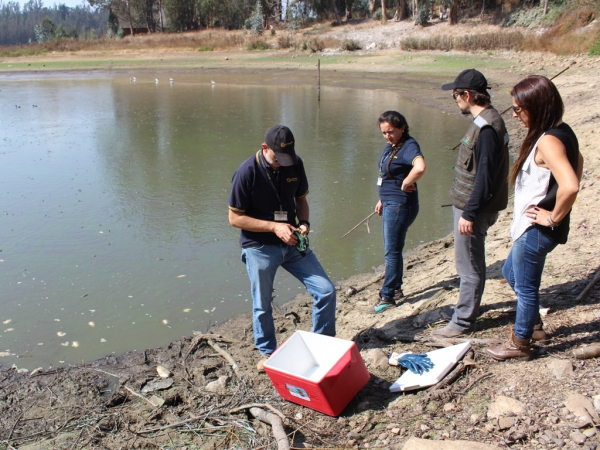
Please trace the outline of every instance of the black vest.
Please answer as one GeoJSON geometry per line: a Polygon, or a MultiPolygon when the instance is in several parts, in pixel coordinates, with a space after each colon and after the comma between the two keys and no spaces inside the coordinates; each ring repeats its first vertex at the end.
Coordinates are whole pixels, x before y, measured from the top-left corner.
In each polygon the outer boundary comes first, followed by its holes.
{"type": "Polygon", "coordinates": [[[491,126],[496,132],[502,146],[500,150],[503,154],[502,162],[495,172],[492,195],[488,200],[481,212],[494,212],[506,209],[508,202],[508,169],[509,165],[508,152],[509,137],[503,120],[499,113],[491,105],[486,108],[475,118],[461,142],[455,168],[455,176],[450,193],[453,205],[462,211],[468,202],[472,192],[476,176],[477,166],[475,148],[481,129],[486,126],[491,126]]]}

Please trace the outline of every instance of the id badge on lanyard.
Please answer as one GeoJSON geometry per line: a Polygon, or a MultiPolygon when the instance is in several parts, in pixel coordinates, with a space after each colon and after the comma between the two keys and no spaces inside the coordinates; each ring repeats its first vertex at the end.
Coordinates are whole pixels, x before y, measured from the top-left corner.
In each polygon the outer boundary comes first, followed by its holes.
{"type": "Polygon", "coordinates": [[[274,221],[281,222],[287,222],[288,218],[288,214],[287,211],[283,211],[279,210],[281,211],[275,211],[274,214],[274,221]]]}

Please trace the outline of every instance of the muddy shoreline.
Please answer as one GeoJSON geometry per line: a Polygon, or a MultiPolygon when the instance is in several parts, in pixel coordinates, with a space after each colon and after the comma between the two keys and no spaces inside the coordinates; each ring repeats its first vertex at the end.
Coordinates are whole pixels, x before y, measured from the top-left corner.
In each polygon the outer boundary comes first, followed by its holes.
{"type": "MultiPolygon", "coordinates": [[[[406,395],[391,394],[387,388],[399,375],[398,369],[388,365],[385,357],[393,351],[427,352],[441,344],[428,338],[428,328],[441,326],[440,307],[456,303],[458,281],[454,268],[451,236],[413,248],[406,259],[406,303],[379,316],[365,316],[361,310],[374,301],[380,285],[381,266],[373,273],[359,274],[339,283],[337,320],[338,337],[356,341],[372,377],[339,418],[331,418],[280,399],[265,375],[257,375],[254,368],[259,354],[253,346],[250,311],[210,330],[212,338],[190,335],[165,347],[107,357],[81,365],[38,370],[22,374],[13,369],[0,369],[0,448],[277,448],[269,427],[249,416],[243,406],[252,403],[267,403],[284,413],[286,431],[295,448],[401,448],[411,438],[473,441],[495,448],[595,448],[600,442],[592,425],[580,425],[565,400],[573,393],[590,399],[600,393],[600,360],[575,361],[570,352],[576,347],[600,340],[600,290],[596,288],[579,304],[574,300],[600,268],[600,241],[599,236],[600,176],[596,137],[600,117],[597,112],[599,80],[598,60],[579,58],[578,64],[556,80],[566,105],[566,120],[577,133],[585,161],[582,188],[572,214],[570,242],[557,248],[547,260],[542,287],[541,305],[550,308],[545,320],[553,340],[537,349],[534,361],[497,363],[485,356],[484,347],[506,336],[515,314],[505,310],[514,305],[514,295],[502,280],[500,269],[511,245],[508,230],[513,210],[505,210],[489,233],[487,244],[488,279],[477,331],[473,333],[473,365],[465,369],[451,386],[436,392],[419,391],[406,395]],[[500,396],[507,396],[524,404],[524,411],[513,414],[511,423],[487,416],[490,404],[500,396]],[[169,388],[141,393],[157,379],[156,365],[164,366],[171,374],[169,388]],[[240,367],[238,375],[207,341],[223,347],[240,367]],[[565,370],[558,379],[552,362],[562,360],[565,370]],[[165,403],[151,405],[153,394],[165,403]]],[[[456,76],[453,67],[438,68],[428,87],[417,89],[410,83],[398,83],[400,74],[416,81],[434,70],[433,65],[418,73],[360,72],[371,63],[357,63],[349,73],[330,66],[332,84],[343,87],[389,89],[394,80],[399,86],[391,90],[452,114],[458,113],[438,84],[456,76]]],[[[494,103],[500,110],[509,105],[509,88],[524,75],[523,68],[544,66],[555,73],[563,61],[547,55],[508,55],[504,68],[482,69],[494,86],[494,103]]],[[[299,329],[310,330],[311,298],[305,293],[274,311],[279,343],[299,329]]],[[[518,145],[522,132],[507,118],[513,144],[518,145]]],[[[307,70],[288,80],[309,82],[313,74],[307,70]]],[[[265,82],[273,82],[262,70],[254,74],[265,82]]],[[[465,57],[464,67],[475,65],[465,57]]],[[[288,69],[271,73],[288,75],[288,69]]],[[[435,53],[422,58],[438,59],[435,53]]],[[[242,71],[232,70],[232,79],[242,71]]]]}

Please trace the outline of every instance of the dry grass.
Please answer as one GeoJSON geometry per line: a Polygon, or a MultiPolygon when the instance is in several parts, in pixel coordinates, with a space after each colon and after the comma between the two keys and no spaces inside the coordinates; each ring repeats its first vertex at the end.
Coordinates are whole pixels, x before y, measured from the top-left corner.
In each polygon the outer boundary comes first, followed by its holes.
{"type": "Polygon", "coordinates": [[[504,32],[487,33],[476,35],[455,36],[443,35],[442,34],[429,37],[409,37],[402,40],[400,44],[403,49],[410,50],[441,50],[445,51],[454,50],[468,51],[483,50],[516,49],[521,49],[525,38],[521,32],[516,31],[504,32]]]}
{"type": "Polygon", "coordinates": [[[59,52],[94,51],[116,51],[130,49],[142,50],[147,49],[174,49],[195,51],[224,50],[240,49],[245,47],[247,40],[240,31],[207,31],[180,33],[175,34],[159,33],[147,35],[130,36],[117,40],[103,38],[88,41],[82,40],[75,40],[66,38],[41,44],[30,44],[4,47],[0,55],[5,56],[28,56],[52,51],[59,52]]]}

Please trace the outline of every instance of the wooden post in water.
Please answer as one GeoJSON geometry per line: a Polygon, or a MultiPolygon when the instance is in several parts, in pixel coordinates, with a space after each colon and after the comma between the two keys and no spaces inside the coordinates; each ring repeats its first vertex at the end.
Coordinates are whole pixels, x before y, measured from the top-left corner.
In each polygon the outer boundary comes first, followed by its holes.
{"type": "Polygon", "coordinates": [[[318,102],[320,102],[320,59],[318,59],[317,68],[318,66],[318,88],[317,90],[318,102]]]}

